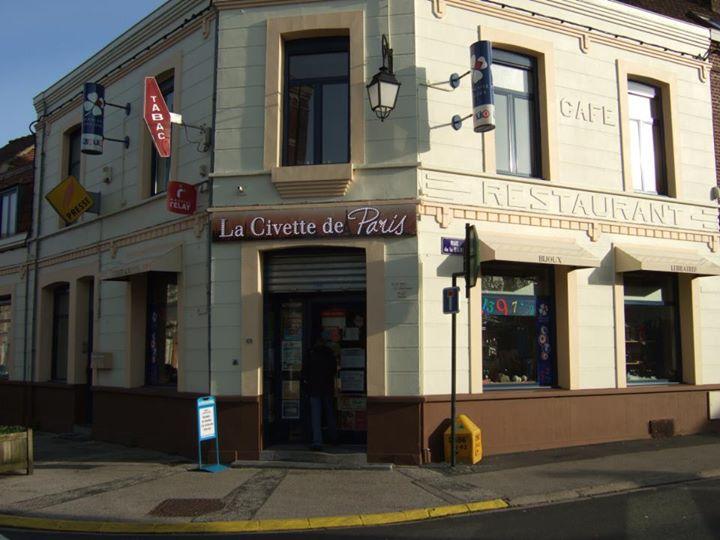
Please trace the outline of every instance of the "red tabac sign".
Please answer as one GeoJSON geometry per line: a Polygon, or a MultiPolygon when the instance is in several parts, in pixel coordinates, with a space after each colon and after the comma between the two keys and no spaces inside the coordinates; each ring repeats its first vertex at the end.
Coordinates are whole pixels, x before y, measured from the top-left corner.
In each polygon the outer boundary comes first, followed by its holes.
{"type": "Polygon", "coordinates": [[[171,149],[171,123],[170,112],[167,106],[164,98],[154,77],[146,77],[145,82],[144,105],[144,118],[149,130],[155,146],[160,157],[166,158],[170,157],[171,149]]]}
{"type": "Polygon", "coordinates": [[[275,239],[345,237],[372,237],[376,236],[395,237],[416,235],[416,205],[371,205],[352,207],[335,207],[323,209],[297,210],[264,210],[240,212],[222,212],[214,214],[212,219],[213,237],[217,241],[270,240],[275,239]]]}
{"type": "Polygon", "coordinates": [[[196,210],[197,202],[197,194],[196,187],[191,184],[175,181],[169,181],[167,187],[167,193],[166,206],[168,211],[175,213],[189,215],[193,214],[196,210]]]}

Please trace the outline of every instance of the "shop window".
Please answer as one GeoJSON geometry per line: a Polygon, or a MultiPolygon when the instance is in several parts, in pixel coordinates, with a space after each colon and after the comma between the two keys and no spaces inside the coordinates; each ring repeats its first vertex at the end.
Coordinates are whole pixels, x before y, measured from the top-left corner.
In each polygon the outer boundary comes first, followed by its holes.
{"type": "Polygon", "coordinates": [[[682,380],[679,337],[680,333],[679,323],[677,279],[675,275],[669,274],[642,272],[624,273],[624,298],[627,384],[640,384],[678,382],[682,380]]]}
{"type": "Polygon", "coordinates": [[[634,191],[664,195],[668,193],[666,180],[664,152],[661,91],[658,87],[630,80],[628,84],[628,110],[630,134],[631,170],[634,191]]]}
{"type": "Polygon", "coordinates": [[[9,377],[9,362],[11,322],[12,322],[11,305],[11,296],[4,296],[0,298],[0,380],[7,380],[9,377]]]}
{"type": "Polygon", "coordinates": [[[66,176],[73,176],[80,181],[81,155],[81,133],[80,126],[77,126],[67,133],[67,152],[66,171],[65,169],[66,176]]]}
{"type": "Polygon", "coordinates": [[[17,230],[17,222],[18,218],[17,214],[18,202],[18,187],[13,188],[0,193],[0,238],[16,235],[17,230]]]}
{"type": "Polygon", "coordinates": [[[538,265],[497,263],[485,263],[481,270],[483,341],[483,380],[485,388],[493,388],[529,386],[550,386],[556,383],[554,295],[554,278],[552,265],[538,265]]]}
{"type": "MultiPolygon", "coordinates": [[[[151,182],[151,195],[155,195],[166,191],[171,172],[171,157],[163,158],[159,156],[153,144],[151,150],[150,178],[151,182]]],[[[157,78],[159,87],[162,94],[170,111],[173,111],[174,93],[174,71],[171,70],[161,75],[157,78]]]]}
{"type": "Polygon", "coordinates": [[[148,277],[147,296],[147,323],[146,364],[146,385],[153,386],[177,386],[178,352],[177,348],[178,338],[178,299],[177,274],[169,273],[151,272],[148,277]]]}
{"type": "Polygon", "coordinates": [[[65,284],[55,288],[53,292],[52,333],[51,368],[51,379],[55,381],[61,381],[63,382],[67,380],[68,357],[69,333],[69,285],[65,284]]]}
{"type": "Polygon", "coordinates": [[[496,168],[498,173],[531,177],[541,177],[540,159],[539,110],[537,98],[537,61],[532,57],[503,50],[495,49],[493,53],[493,63],[492,68],[496,116],[495,142],[496,148],[496,168]]]}
{"type": "Polygon", "coordinates": [[[285,42],[284,82],[283,166],[346,163],[350,161],[350,147],[349,40],[346,36],[333,38],[304,39],[285,42]]]}

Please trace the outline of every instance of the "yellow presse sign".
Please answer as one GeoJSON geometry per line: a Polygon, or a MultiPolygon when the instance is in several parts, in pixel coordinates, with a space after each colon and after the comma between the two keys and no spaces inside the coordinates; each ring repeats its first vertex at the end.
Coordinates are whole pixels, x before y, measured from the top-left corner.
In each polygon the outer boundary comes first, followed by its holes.
{"type": "Polygon", "coordinates": [[[78,181],[74,176],[68,176],[46,195],[46,199],[66,223],[73,223],[86,211],[93,205],[93,199],[90,195],[78,181]]]}

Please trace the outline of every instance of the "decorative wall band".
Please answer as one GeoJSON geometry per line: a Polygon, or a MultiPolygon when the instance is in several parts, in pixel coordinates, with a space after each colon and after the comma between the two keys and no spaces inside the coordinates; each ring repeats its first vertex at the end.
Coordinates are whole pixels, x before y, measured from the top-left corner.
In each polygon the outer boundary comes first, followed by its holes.
{"type": "Polygon", "coordinates": [[[709,62],[682,56],[644,45],[631,43],[605,35],[582,31],[551,20],[535,17],[509,9],[504,9],[474,0],[433,0],[433,13],[441,17],[445,12],[444,3],[463,9],[547,30],[556,33],[560,33],[580,40],[580,47],[583,52],[587,52],[592,42],[599,43],[682,65],[697,68],[700,81],[705,82],[711,66],[709,62]]]}
{"type": "MultiPolygon", "coordinates": [[[[195,21],[184,29],[169,37],[162,43],[156,46],[145,54],[141,54],[139,58],[129,62],[121,69],[113,73],[101,81],[105,86],[109,86],[124,77],[129,73],[173,46],[179,41],[198,30],[202,29],[214,19],[215,15],[210,14],[195,21]]],[[[41,125],[53,123],[72,110],[81,106],[83,96],[79,95],[54,112],[44,120],[38,123],[41,125]]]]}
{"type": "MultiPolygon", "coordinates": [[[[149,228],[106,240],[96,244],[71,251],[39,259],[37,266],[41,269],[98,254],[109,250],[114,256],[118,249],[124,247],[167,236],[188,230],[194,229],[197,238],[206,225],[209,218],[209,214],[200,214],[178,221],[149,228]]],[[[0,276],[18,273],[22,276],[34,266],[34,260],[21,264],[0,268],[0,276]]]]}
{"type": "Polygon", "coordinates": [[[684,230],[672,229],[655,226],[651,227],[633,224],[622,224],[600,221],[519,213],[501,210],[483,209],[428,203],[421,203],[418,208],[418,214],[433,217],[442,228],[448,228],[454,219],[491,222],[569,230],[584,231],[593,241],[597,241],[602,233],[661,239],[684,241],[706,244],[711,251],[717,252],[720,242],[720,235],[684,230]]]}

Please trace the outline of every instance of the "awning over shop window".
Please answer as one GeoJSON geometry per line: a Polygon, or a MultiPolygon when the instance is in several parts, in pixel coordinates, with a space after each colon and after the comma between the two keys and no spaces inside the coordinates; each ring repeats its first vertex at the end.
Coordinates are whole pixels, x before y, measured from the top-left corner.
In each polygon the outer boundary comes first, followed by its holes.
{"type": "Polygon", "coordinates": [[[148,272],[181,272],[182,268],[182,246],[177,246],[165,251],[151,256],[127,260],[112,266],[107,267],[100,275],[100,280],[111,281],[128,281],[132,276],[148,272]]]}
{"type": "Polygon", "coordinates": [[[571,239],[528,236],[519,236],[493,233],[492,236],[481,237],[480,241],[481,245],[480,251],[481,261],[505,261],[559,265],[579,267],[599,267],[601,263],[600,259],[571,239]]]}
{"type": "Polygon", "coordinates": [[[641,246],[614,246],[616,272],[648,271],[682,273],[707,276],[720,275],[720,266],[705,256],[695,251],[641,246]]]}

